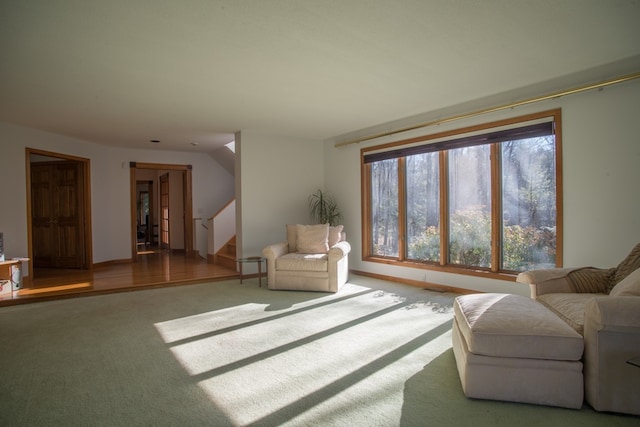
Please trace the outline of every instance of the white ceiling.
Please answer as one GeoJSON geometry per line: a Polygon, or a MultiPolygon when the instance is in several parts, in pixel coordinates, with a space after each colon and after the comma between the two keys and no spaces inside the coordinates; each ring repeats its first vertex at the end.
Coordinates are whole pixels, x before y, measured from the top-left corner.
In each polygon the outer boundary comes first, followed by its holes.
{"type": "Polygon", "coordinates": [[[589,77],[595,79],[616,72],[615,63],[640,64],[640,0],[223,0],[142,1],[4,0],[0,2],[0,120],[104,144],[141,148],[209,151],[233,139],[233,133],[243,129],[314,139],[334,139],[376,125],[536,85],[592,69],[599,71],[589,77]]]}

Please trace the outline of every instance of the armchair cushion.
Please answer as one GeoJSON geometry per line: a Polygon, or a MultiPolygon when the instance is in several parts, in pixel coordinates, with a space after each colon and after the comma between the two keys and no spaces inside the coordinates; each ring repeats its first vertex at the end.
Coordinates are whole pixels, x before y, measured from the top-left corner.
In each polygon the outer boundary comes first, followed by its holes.
{"type": "Polygon", "coordinates": [[[333,226],[329,227],[329,237],[328,241],[329,247],[332,247],[342,240],[343,225],[336,225],[338,226],[333,226]]]}
{"type": "Polygon", "coordinates": [[[286,231],[288,247],[288,252],[297,252],[297,225],[295,224],[287,224],[286,227],[286,231]]]}
{"type": "Polygon", "coordinates": [[[617,284],[614,287],[609,294],[611,296],[640,296],[640,268],[638,268],[617,284]]]}
{"type": "MultiPolygon", "coordinates": [[[[345,226],[341,225],[337,225],[335,226],[330,226],[329,229],[328,244],[329,248],[333,247],[339,242],[346,240],[343,231],[345,226]]],[[[297,231],[297,224],[286,224],[286,231],[288,247],[288,252],[298,252],[297,244],[297,240],[298,236],[297,231]]]]}
{"type": "Polygon", "coordinates": [[[292,253],[289,253],[276,259],[276,270],[299,271],[328,271],[327,263],[328,255],[326,254],[306,254],[296,252],[292,253]]]}
{"type": "Polygon", "coordinates": [[[296,239],[297,253],[317,254],[319,253],[326,254],[329,249],[329,245],[328,241],[329,237],[329,224],[311,225],[304,225],[296,224],[297,241],[296,239]]]}

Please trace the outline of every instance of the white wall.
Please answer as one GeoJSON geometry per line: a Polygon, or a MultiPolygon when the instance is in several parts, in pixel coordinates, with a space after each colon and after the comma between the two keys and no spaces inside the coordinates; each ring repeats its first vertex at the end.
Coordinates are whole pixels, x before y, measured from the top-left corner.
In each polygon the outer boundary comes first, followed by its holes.
{"type": "MultiPolygon", "coordinates": [[[[242,231],[237,235],[239,252],[242,257],[260,255],[267,244],[286,241],[285,224],[290,223],[309,223],[308,196],[319,188],[324,188],[324,164],[323,145],[321,141],[274,136],[252,131],[242,131],[236,138],[236,185],[239,194],[236,207],[238,223],[242,231]]],[[[250,263],[247,268],[254,266],[250,263]]]]}
{"type": "Polygon", "coordinates": [[[404,134],[336,148],[332,142],[325,142],[325,188],[335,194],[343,213],[345,226],[351,243],[350,268],[363,271],[483,291],[520,293],[528,296],[528,289],[521,285],[510,282],[367,262],[362,261],[360,153],[361,148],[472,125],[557,108],[562,108],[563,142],[564,252],[564,266],[591,265],[601,267],[616,266],[640,240],[640,141],[638,130],[640,116],[640,81],[634,81],[608,87],[601,91],[591,91],[478,117],[410,132],[404,134]]]}
{"type": "MultiPolygon", "coordinates": [[[[131,258],[130,195],[130,178],[129,161],[138,162],[192,165],[193,205],[194,216],[210,216],[234,198],[233,177],[207,155],[186,152],[126,149],[108,147],[90,142],[4,123],[0,123],[0,180],[3,184],[3,207],[0,213],[0,229],[4,234],[6,257],[28,256],[26,205],[26,171],[25,148],[27,147],[90,159],[91,171],[91,207],[94,263],[131,258]]],[[[206,240],[206,233],[202,233],[202,238],[206,240]]]]}

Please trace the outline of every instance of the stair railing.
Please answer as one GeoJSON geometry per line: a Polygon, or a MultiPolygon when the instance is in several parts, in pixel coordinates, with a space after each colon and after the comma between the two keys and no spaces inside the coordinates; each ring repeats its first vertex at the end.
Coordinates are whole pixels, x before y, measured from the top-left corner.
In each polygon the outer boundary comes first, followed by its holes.
{"type": "Polygon", "coordinates": [[[215,214],[207,220],[208,235],[207,250],[207,260],[213,260],[214,256],[236,233],[236,223],[235,208],[236,204],[234,198],[215,214]]]}

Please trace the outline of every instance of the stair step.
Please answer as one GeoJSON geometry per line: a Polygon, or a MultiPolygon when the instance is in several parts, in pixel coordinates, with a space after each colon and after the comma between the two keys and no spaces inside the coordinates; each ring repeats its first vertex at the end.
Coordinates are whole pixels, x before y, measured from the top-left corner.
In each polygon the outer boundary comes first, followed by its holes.
{"type": "Polygon", "coordinates": [[[230,269],[235,270],[237,269],[237,265],[235,255],[227,254],[223,253],[219,253],[215,255],[214,259],[214,263],[217,265],[223,266],[230,269]]]}
{"type": "Polygon", "coordinates": [[[236,238],[234,235],[213,257],[213,263],[217,265],[223,266],[230,269],[237,270],[236,253],[236,238]]]}

